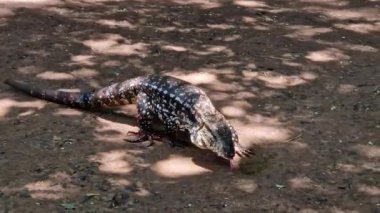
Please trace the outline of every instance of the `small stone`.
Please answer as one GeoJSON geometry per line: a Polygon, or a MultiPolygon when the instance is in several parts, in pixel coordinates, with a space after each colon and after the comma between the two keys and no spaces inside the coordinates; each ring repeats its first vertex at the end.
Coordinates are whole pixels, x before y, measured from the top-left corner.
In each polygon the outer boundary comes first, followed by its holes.
{"type": "Polygon", "coordinates": [[[30,195],[29,191],[25,189],[26,190],[23,190],[19,192],[19,196],[23,198],[29,198],[30,196],[30,195]]]}
{"type": "Polygon", "coordinates": [[[317,204],[323,204],[327,202],[329,200],[327,198],[323,197],[319,198],[318,198],[317,202],[319,203],[317,204]]]}
{"type": "Polygon", "coordinates": [[[110,207],[114,207],[123,206],[125,207],[129,198],[130,191],[126,189],[122,189],[115,193],[112,198],[111,201],[110,207]]]}

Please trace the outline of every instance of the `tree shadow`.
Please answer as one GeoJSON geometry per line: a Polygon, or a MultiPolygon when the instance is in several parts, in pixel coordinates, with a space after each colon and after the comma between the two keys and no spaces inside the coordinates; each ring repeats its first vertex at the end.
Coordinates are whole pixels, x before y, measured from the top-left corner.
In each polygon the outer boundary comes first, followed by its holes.
{"type": "Polygon", "coordinates": [[[232,172],[211,153],[190,148],[172,149],[161,143],[149,148],[124,143],[125,133],[136,128],[132,110],[128,109],[127,114],[91,113],[72,110],[23,96],[1,85],[0,108],[0,173],[5,175],[0,178],[0,208],[17,211],[28,205],[33,211],[62,210],[61,203],[73,203],[79,211],[109,210],[110,204],[120,189],[126,189],[129,196],[126,202],[129,209],[139,211],[157,210],[204,211],[359,211],[368,212],[378,210],[378,169],[375,163],[378,158],[378,102],[378,39],[378,18],[376,1],[340,1],[161,1],[153,3],[143,1],[43,1],[35,3],[2,2],[0,11],[1,75],[0,80],[10,77],[29,80],[47,88],[70,88],[91,89],[147,73],[165,73],[185,79],[205,89],[215,104],[231,121],[236,127],[244,145],[258,147],[257,156],[241,161],[242,170],[232,172]]]}

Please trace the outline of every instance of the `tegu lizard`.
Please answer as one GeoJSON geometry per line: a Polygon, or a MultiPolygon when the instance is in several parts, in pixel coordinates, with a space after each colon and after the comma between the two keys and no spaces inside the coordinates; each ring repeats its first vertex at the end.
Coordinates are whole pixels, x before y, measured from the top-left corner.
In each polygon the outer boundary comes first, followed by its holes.
{"type": "Polygon", "coordinates": [[[198,87],[187,82],[170,76],[153,74],[134,78],[89,92],[83,92],[79,93],[40,89],[18,80],[6,80],[5,83],[25,93],[38,98],[75,108],[91,110],[101,108],[105,106],[115,106],[135,103],[137,106],[137,121],[140,132],[128,132],[130,133],[142,135],[138,141],[143,141],[152,136],[152,124],[153,120],[157,119],[163,123],[165,133],[172,134],[178,131],[187,132],[190,136],[191,143],[197,147],[211,150],[219,156],[229,160],[233,159],[235,154],[247,156],[253,153],[252,151],[241,147],[238,136],[235,130],[222,113],[217,110],[205,92],[198,87]]]}

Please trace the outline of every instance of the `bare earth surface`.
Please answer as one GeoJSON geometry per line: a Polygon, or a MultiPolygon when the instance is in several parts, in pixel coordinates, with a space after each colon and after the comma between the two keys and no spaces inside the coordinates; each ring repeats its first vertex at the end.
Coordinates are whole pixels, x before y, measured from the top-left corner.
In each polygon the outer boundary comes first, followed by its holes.
{"type": "Polygon", "coordinates": [[[34,1],[0,0],[0,81],[10,78],[23,79],[45,88],[92,89],[148,73],[164,73],[179,77],[198,85],[206,91],[215,104],[231,121],[238,131],[242,144],[256,148],[256,155],[247,159],[240,159],[240,170],[232,171],[212,154],[191,147],[173,148],[158,141],[150,148],[124,142],[127,131],[136,130],[135,107],[126,106],[122,115],[75,110],[29,97],[0,83],[0,212],[117,212],[121,211],[144,212],[253,212],[380,212],[380,45],[380,2],[376,0],[269,0],[265,1],[197,0],[179,1],[38,0],[34,1]]]}

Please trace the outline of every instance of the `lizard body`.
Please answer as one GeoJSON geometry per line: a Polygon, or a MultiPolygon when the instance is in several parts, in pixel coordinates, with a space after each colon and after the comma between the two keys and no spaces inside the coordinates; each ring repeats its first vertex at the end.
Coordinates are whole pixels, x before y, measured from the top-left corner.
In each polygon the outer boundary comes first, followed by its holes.
{"type": "Polygon", "coordinates": [[[25,93],[38,98],[75,108],[86,109],[88,110],[101,108],[105,106],[115,106],[136,103],[138,112],[138,125],[142,134],[148,134],[153,131],[152,126],[153,119],[159,119],[164,125],[165,133],[171,134],[177,131],[189,132],[191,143],[200,148],[204,149],[208,149],[220,156],[227,159],[233,159],[236,153],[240,155],[248,155],[252,152],[244,149],[239,145],[238,137],[235,130],[225,118],[214,106],[203,90],[185,81],[170,76],[160,75],[148,75],[131,79],[89,92],[76,93],[53,90],[45,90],[33,87],[28,84],[21,81],[13,80],[6,80],[5,83],[25,93]]]}

